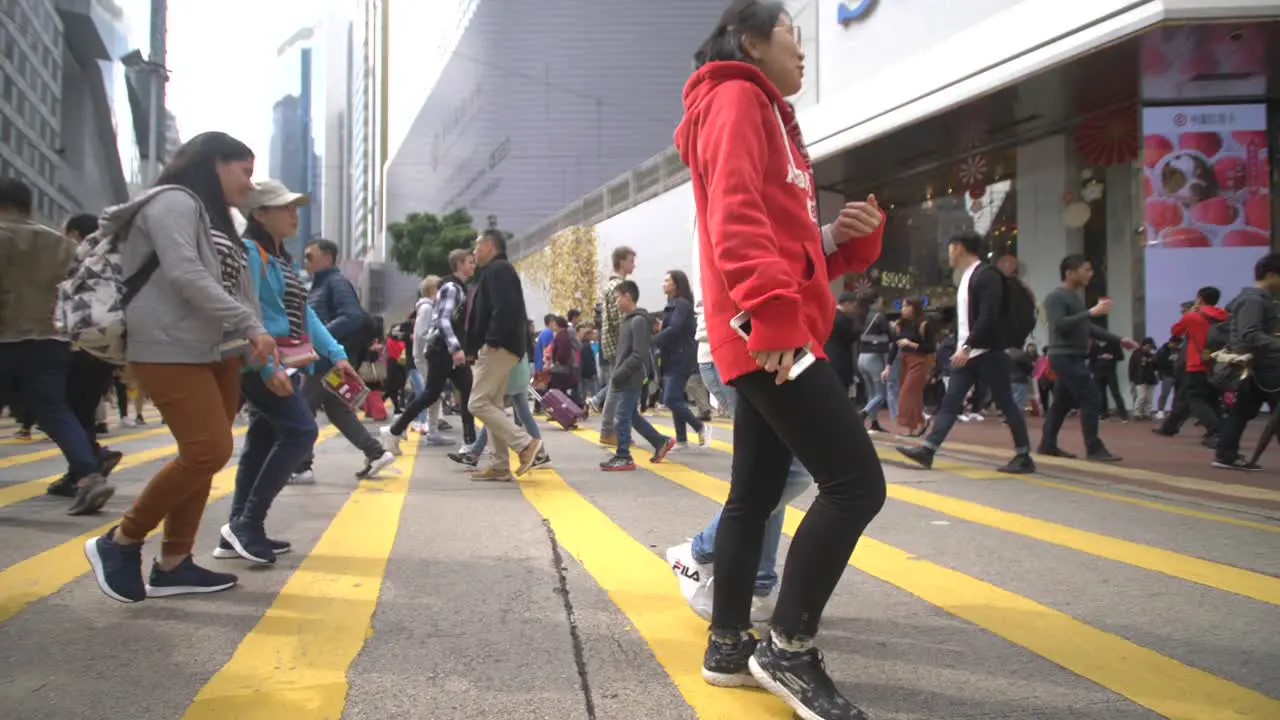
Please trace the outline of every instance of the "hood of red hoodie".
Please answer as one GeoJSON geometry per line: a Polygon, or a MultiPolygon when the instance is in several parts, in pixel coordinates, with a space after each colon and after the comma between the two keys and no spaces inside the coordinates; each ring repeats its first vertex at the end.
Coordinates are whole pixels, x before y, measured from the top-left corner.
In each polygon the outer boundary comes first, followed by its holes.
{"type": "Polygon", "coordinates": [[[1198,309],[1201,313],[1210,318],[1217,321],[1224,321],[1228,319],[1229,315],[1225,310],[1217,306],[1203,306],[1198,309]]]}
{"type": "Polygon", "coordinates": [[[780,93],[756,65],[740,61],[718,61],[705,64],[688,79],[683,90],[684,115],[674,134],[674,141],[683,162],[688,165],[695,150],[697,132],[712,95],[718,87],[730,82],[749,82],[759,87],[773,104],[785,109],[784,113],[791,112],[780,93]]]}

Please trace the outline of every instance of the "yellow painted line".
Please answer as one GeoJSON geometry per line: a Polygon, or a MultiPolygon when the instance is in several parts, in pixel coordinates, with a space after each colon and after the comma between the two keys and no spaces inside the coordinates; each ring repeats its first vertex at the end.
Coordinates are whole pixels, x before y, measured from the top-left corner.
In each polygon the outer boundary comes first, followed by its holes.
{"type": "MultiPolygon", "coordinates": [[[[0,458],[0,469],[8,468],[43,460],[62,456],[62,452],[56,446],[48,449],[30,452],[4,458],[0,458]]],[[[159,435],[166,435],[170,432],[167,427],[128,434],[115,437],[104,436],[103,439],[108,439],[114,444],[129,442],[159,435]]]]}
{"type": "MultiPolygon", "coordinates": [[[[1089,462],[1077,459],[1036,456],[1036,462],[1040,464],[1127,479],[1147,481],[1181,489],[1239,498],[1272,502],[1280,502],[1280,491],[1263,488],[1210,481],[1123,466],[1089,462]]],[[[950,450],[986,455],[1005,456],[1009,451],[962,443],[950,442],[946,444],[950,450]]]]}
{"type": "MultiPolygon", "coordinates": [[[[851,566],[902,589],[938,607],[1155,712],[1173,720],[1198,720],[1218,718],[1269,720],[1280,717],[1280,701],[1165,656],[1113,634],[1098,629],[1037,602],[865,536],[850,561],[851,566]]],[[[729,483],[688,468],[667,463],[653,464],[637,457],[637,464],[679,485],[718,502],[724,502],[729,483]]],[[[783,531],[793,536],[806,513],[788,506],[783,531]]],[[[591,441],[599,439],[595,432],[577,431],[578,436],[591,441]]]]}
{"type": "MultiPolygon", "coordinates": [[[[888,497],[974,523],[1155,572],[1274,605],[1280,606],[1280,578],[1068,526],[1010,512],[892,482],[887,489],[888,497]]],[[[732,454],[732,445],[712,439],[712,447],[732,454]]]]}
{"type": "MultiPolygon", "coordinates": [[[[974,465],[940,457],[935,459],[934,469],[978,479],[994,479],[1023,482],[1049,488],[1082,494],[1107,500],[1129,504],[1157,511],[1267,532],[1280,533],[1280,525],[1247,520],[1235,517],[1104,491],[1028,475],[1011,475],[992,470],[986,470],[974,465]]],[[[876,450],[882,461],[905,467],[910,470],[913,466],[904,462],[904,458],[892,448],[877,444],[876,450]]]]}
{"type": "Polygon", "coordinates": [[[524,496],[551,525],[558,543],[584,567],[641,635],[689,705],[701,720],[740,720],[744,718],[787,720],[793,716],[789,708],[774,696],[759,691],[717,688],[706,683],[700,673],[708,635],[706,622],[697,617],[684,600],[666,562],[611,521],[609,517],[574,490],[552,469],[533,470],[517,482],[524,496]]]}
{"type": "MultiPolygon", "coordinates": [[[[56,592],[90,570],[84,555],[84,544],[88,540],[104,533],[119,523],[117,518],[54,547],[0,571],[0,623],[7,621],[31,604],[56,592]]],[[[208,504],[232,494],[237,465],[232,465],[215,474],[208,504]]],[[[331,426],[321,427],[317,443],[335,434],[337,430],[331,426]]],[[[151,535],[155,535],[161,528],[157,528],[151,535]]]]}
{"type": "MultiPolygon", "coordinates": [[[[59,478],[62,474],[58,474],[16,484],[0,486],[0,508],[44,495],[48,485],[59,478]]],[[[137,452],[128,452],[112,473],[128,469],[176,454],[177,444],[169,444],[160,447],[137,452]]],[[[233,429],[233,435],[243,435],[247,428],[239,427],[233,429]]]]}
{"type": "Polygon", "coordinates": [[[383,479],[361,481],[315,546],[281,590],[273,604],[227,662],[200,691],[182,717],[220,719],[341,718],[348,690],[347,670],[373,631],[371,621],[379,599],[382,578],[397,534],[402,509],[410,484],[418,443],[409,443],[394,465],[400,474],[383,479]]]}

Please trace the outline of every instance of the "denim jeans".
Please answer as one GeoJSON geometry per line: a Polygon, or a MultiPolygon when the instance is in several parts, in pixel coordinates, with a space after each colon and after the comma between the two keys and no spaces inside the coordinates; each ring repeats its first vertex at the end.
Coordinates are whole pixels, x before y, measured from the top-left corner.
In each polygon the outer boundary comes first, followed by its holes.
{"type": "Polygon", "coordinates": [[[90,438],[72,411],[67,398],[67,374],[71,356],[70,343],[56,340],[23,340],[0,343],[0,407],[12,404],[20,405],[54,442],[67,460],[72,479],[78,479],[99,472],[99,461],[90,438]],[[16,380],[20,389],[10,397],[16,380]]]}
{"type": "Polygon", "coordinates": [[[889,377],[885,383],[886,403],[891,421],[896,421],[898,408],[898,402],[900,391],[900,382],[901,356],[899,353],[890,367],[889,377]]]}
{"type": "Polygon", "coordinates": [[[986,352],[971,359],[962,367],[952,367],[950,382],[931,431],[927,435],[924,445],[935,451],[942,445],[957,419],[964,410],[964,399],[979,378],[985,382],[997,407],[1001,410],[1011,432],[1016,453],[1020,454],[1030,452],[1027,427],[1022,407],[1015,402],[1010,377],[1011,361],[1007,353],[998,350],[986,352]]]}
{"type": "MultiPolygon", "coordinates": [[[[425,390],[425,381],[418,368],[408,370],[408,380],[415,396],[422,394],[425,390]]],[[[419,423],[427,423],[427,411],[424,411],[418,414],[417,419],[419,423]]]]}
{"type": "Polygon", "coordinates": [[[595,404],[602,407],[606,399],[609,390],[611,375],[611,367],[608,361],[602,356],[599,360],[599,367],[600,373],[598,390],[594,395],[595,404]]]}
{"type": "MultiPolygon", "coordinates": [[[[529,405],[527,391],[506,396],[511,400],[515,424],[525,429],[532,438],[541,439],[539,427],[533,417],[532,411],[529,405]]],[[[482,427],[475,442],[467,448],[472,457],[479,457],[485,451],[488,441],[488,434],[487,427],[482,427]]]]}
{"type": "MultiPolygon", "coordinates": [[[[813,484],[813,478],[798,461],[793,460],[787,476],[786,482],[779,505],[769,517],[766,523],[760,562],[755,581],[754,594],[767,597],[778,583],[777,558],[783,526],[786,506],[805,492],[813,484]]],[[[704,564],[713,564],[716,535],[721,516],[719,511],[709,525],[694,537],[692,543],[692,555],[697,562],[704,564]]]]}
{"type": "Polygon", "coordinates": [[[639,411],[640,397],[643,390],[620,390],[612,389],[611,394],[617,398],[615,428],[617,439],[617,448],[616,455],[621,458],[631,459],[632,427],[656,449],[662,448],[669,438],[659,433],[639,411]]]}
{"type": "MultiPolygon", "coordinates": [[[[863,409],[863,413],[874,420],[878,420],[878,414],[881,408],[886,406],[887,399],[886,381],[881,377],[886,365],[886,355],[881,353],[861,353],[858,359],[858,369],[867,388],[867,403],[863,409]]],[[[894,407],[896,411],[896,392],[894,407]]]]}
{"type": "Polygon", "coordinates": [[[1012,382],[1012,390],[1014,401],[1019,408],[1026,408],[1029,392],[1029,387],[1028,382],[1012,382]]]}
{"type": "Polygon", "coordinates": [[[231,522],[262,524],[275,498],[287,483],[292,473],[312,450],[318,435],[316,420],[301,390],[302,374],[295,374],[292,379],[295,390],[292,395],[281,397],[270,390],[256,371],[242,375],[242,392],[250,407],[250,421],[237,472],[230,516],[231,522]]]}
{"type": "Polygon", "coordinates": [[[734,415],[736,400],[736,393],[733,387],[723,384],[713,362],[699,363],[699,372],[708,390],[716,399],[718,408],[726,412],[731,419],[734,415]]]}
{"type": "Polygon", "coordinates": [[[689,378],[689,373],[676,371],[664,373],[662,381],[662,402],[671,412],[677,441],[682,443],[687,442],[687,428],[691,427],[700,434],[704,428],[702,423],[689,406],[685,396],[685,391],[689,378]]]}

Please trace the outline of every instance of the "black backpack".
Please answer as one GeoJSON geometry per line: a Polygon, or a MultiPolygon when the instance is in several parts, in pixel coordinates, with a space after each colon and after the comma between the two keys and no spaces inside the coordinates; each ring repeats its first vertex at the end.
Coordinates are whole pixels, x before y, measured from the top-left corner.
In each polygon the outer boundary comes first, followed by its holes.
{"type": "Polygon", "coordinates": [[[1036,299],[1030,289],[1026,287],[1020,279],[1000,273],[1004,282],[1002,322],[1006,329],[1008,347],[1022,348],[1037,324],[1037,308],[1036,299]]]}
{"type": "Polygon", "coordinates": [[[1204,346],[1201,353],[1203,360],[1207,363],[1212,363],[1212,355],[1228,346],[1230,342],[1230,317],[1226,320],[1218,320],[1202,313],[1208,323],[1208,329],[1204,346]]]}

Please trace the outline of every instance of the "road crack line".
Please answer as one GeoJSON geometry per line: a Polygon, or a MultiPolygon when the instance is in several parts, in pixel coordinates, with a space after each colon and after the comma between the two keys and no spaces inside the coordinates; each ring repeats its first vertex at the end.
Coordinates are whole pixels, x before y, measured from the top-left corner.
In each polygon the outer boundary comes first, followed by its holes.
{"type": "Polygon", "coordinates": [[[579,630],[567,580],[567,568],[558,542],[550,522],[544,518],[543,523],[549,541],[553,562],[558,579],[556,591],[562,598],[572,646],[574,659],[583,695],[587,720],[597,720],[596,712],[590,684],[584,648],[579,630]]]}

